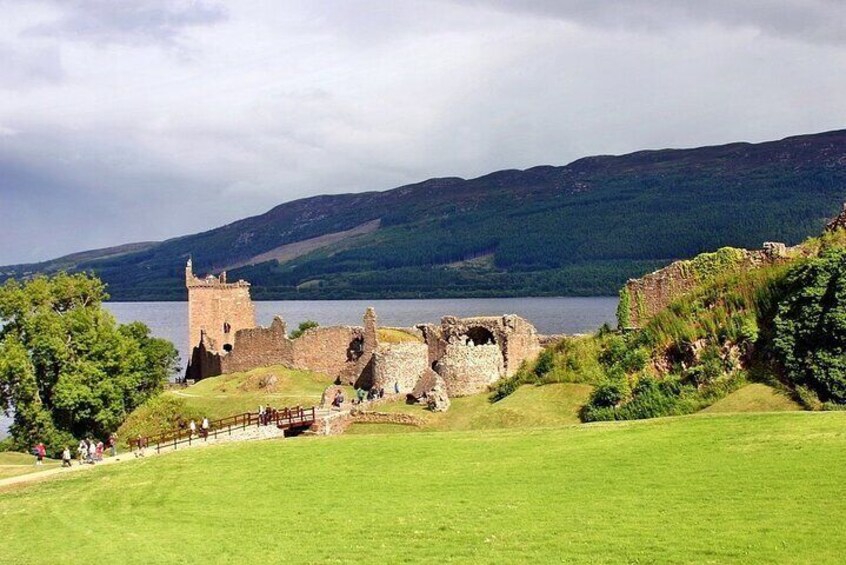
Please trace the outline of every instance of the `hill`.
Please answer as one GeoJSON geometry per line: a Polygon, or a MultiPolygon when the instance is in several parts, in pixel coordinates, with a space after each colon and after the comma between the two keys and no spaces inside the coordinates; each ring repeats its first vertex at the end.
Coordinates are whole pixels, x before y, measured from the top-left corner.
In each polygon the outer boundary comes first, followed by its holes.
{"type": "Polygon", "coordinates": [[[587,157],[566,165],[500,171],[474,179],[438,178],[382,192],[316,196],[283,204],[261,215],[205,232],[122,250],[36,264],[0,268],[3,278],[60,269],[93,270],[107,283],[114,300],[184,299],[183,266],[190,255],[198,272],[230,269],[230,277],[250,279],[257,299],[568,295],[614,294],[628,277],[638,276],[672,260],[728,245],[758,248],[766,239],[797,243],[820,228],[846,198],[846,129],[756,144],[742,143],[682,150],[641,151],[627,155],[587,157]]]}
{"type": "Polygon", "coordinates": [[[503,401],[525,384],[584,383],[595,387],[579,415],[583,421],[628,420],[688,414],[711,407],[713,411],[794,410],[801,407],[812,410],[841,409],[846,402],[846,365],[842,353],[846,337],[846,209],[819,235],[769,257],[728,247],[676,263],[641,280],[631,280],[622,291],[618,311],[618,332],[604,325],[595,335],[566,337],[549,346],[533,362],[522,365],[516,374],[495,384],[491,401],[503,401]],[[638,323],[631,325],[632,311],[638,312],[638,323]],[[646,303],[659,304],[650,312],[646,303]]]}
{"type": "Polygon", "coordinates": [[[283,555],[286,562],[413,562],[434,561],[492,563],[565,561],[572,563],[625,562],[673,563],[684,562],[840,562],[843,550],[833,541],[846,537],[846,516],[841,501],[846,494],[846,413],[800,413],[717,415],[534,430],[509,430],[357,436],[254,442],[183,451],[102,467],[2,493],[0,503],[1,562],[77,561],[82,547],[93,547],[99,560],[125,563],[198,562],[263,563],[283,555]]]}

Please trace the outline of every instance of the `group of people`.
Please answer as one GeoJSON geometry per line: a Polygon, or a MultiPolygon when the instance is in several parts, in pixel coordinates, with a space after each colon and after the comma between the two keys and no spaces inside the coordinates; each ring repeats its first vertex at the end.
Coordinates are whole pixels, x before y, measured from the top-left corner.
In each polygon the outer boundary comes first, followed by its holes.
{"type": "MultiPolygon", "coordinates": [[[[92,464],[103,460],[104,454],[107,448],[112,456],[117,455],[117,434],[111,433],[106,442],[96,441],[92,438],[84,439],[79,442],[76,451],[79,464],[92,464]]],[[[36,458],[36,465],[41,467],[46,456],[46,448],[42,441],[33,447],[33,453],[36,458]]],[[[66,445],[61,453],[62,467],[71,467],[73,458],[70,447],[66,445]]]]}
{"type": "MultiPolygon", "coordinates": [[[[210,423],[207,417],[204,417],[201,422],[199,430],[199,436],[204,439],[208,438],[209,433],[210,429],[210,423]]],[[[195,420],[191,419],[188,425],[189,437],[193,438],[196,433],[197,435],[197,425],[195,420]]]]}
{"type": "Polygon", "coordinates": [[[260,425],[268,425],[276,419],[278,414],[278,410],[269,406],[266,407],[260,404],[258,412],[259,420],[260,425]]]}
{"type": "MultiPolygon", "coordinates": [[[[113,433],[109,435],[105,444],[101,441],[96,441],[90,438],[86,439],[80,441],[77,448],[77,457],[80,464],[86,463],[91,464],[102,461],[105,450],[108,449],[112,457],[117,454],[117,435],[113,433]]],[[[63,466],[71,466],[71,454],[69,449],[66,445],[62,455],[63,466]]]]}
{"type": "Polygon", "coordinates": [[[373,387],[368,390],[361,388],[356,388],[356,398],[353,404],[360,404],[366,401],[370,401],[383,398],[385,394],[384,387],[373,387]]]}

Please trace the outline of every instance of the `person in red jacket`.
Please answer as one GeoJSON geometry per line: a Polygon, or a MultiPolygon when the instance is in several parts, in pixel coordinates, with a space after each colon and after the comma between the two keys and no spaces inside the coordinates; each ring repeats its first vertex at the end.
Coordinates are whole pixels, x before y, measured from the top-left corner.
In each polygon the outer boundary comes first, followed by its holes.
{"type": "Polygon", "coordinates": [[[36,465],[39,466],[43,465],[43,461],[46,455],[46,448],[42,442],[39,442],[35,447],[34,451],[36,456],[36,465]]]}

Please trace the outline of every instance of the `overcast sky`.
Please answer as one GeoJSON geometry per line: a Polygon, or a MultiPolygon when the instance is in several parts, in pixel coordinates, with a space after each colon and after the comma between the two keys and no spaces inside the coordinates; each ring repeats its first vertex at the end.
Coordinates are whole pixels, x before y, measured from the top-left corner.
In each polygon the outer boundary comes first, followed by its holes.
{"type": "Polygon", "coordinates": [[[240,1],[90,0],[0,1],[0,264],[42,260],[75,251],[135,241],[156,240],[212,228],[300,197],[316,194],[385,189],[438,176],[471,177],[502,169],[566,163],[585,155],[622,153],[645,148],[686,147],[737,141],[761,141],[846,127],[846,2],[839,0],[436,0],[240,1]]]}

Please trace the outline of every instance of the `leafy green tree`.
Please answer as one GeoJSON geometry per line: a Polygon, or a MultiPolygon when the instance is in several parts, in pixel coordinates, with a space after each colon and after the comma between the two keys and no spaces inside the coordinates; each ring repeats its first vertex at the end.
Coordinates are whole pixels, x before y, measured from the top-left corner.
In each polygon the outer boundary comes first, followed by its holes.
{"type": "Polygon", "coordinates": [[[7,413],[14,409],[14,419],[10,430],[15,446],[20,449],[29,449],[36,441],[43,441],[52,452],[58,452],[66,444],[83,437],[103,437],[116,430],[129,413],[147,399],[161,391],[168,377],[178,366],[178,354],[171,342],[150,336],[150,329],[140,322],[120,326],[101,304],[107,297],[104,284],[95,277],[82,274],[69,275],[63,273],[50,278],[41,277],[22,283],[10,280],[0,287],[0,406],[7,413]]]}
{"type": "Polygon", "coordinates": [[[785,297],[780,303],[774,321],[774,350],[785,371],[785,375],[794,385],[807,387],[815,391],[823,401],[830,401],[841,404],[846,403],[846,249],[836,248],[824,252],[818,257],[798,266],[788,274],[785,297]]]}

